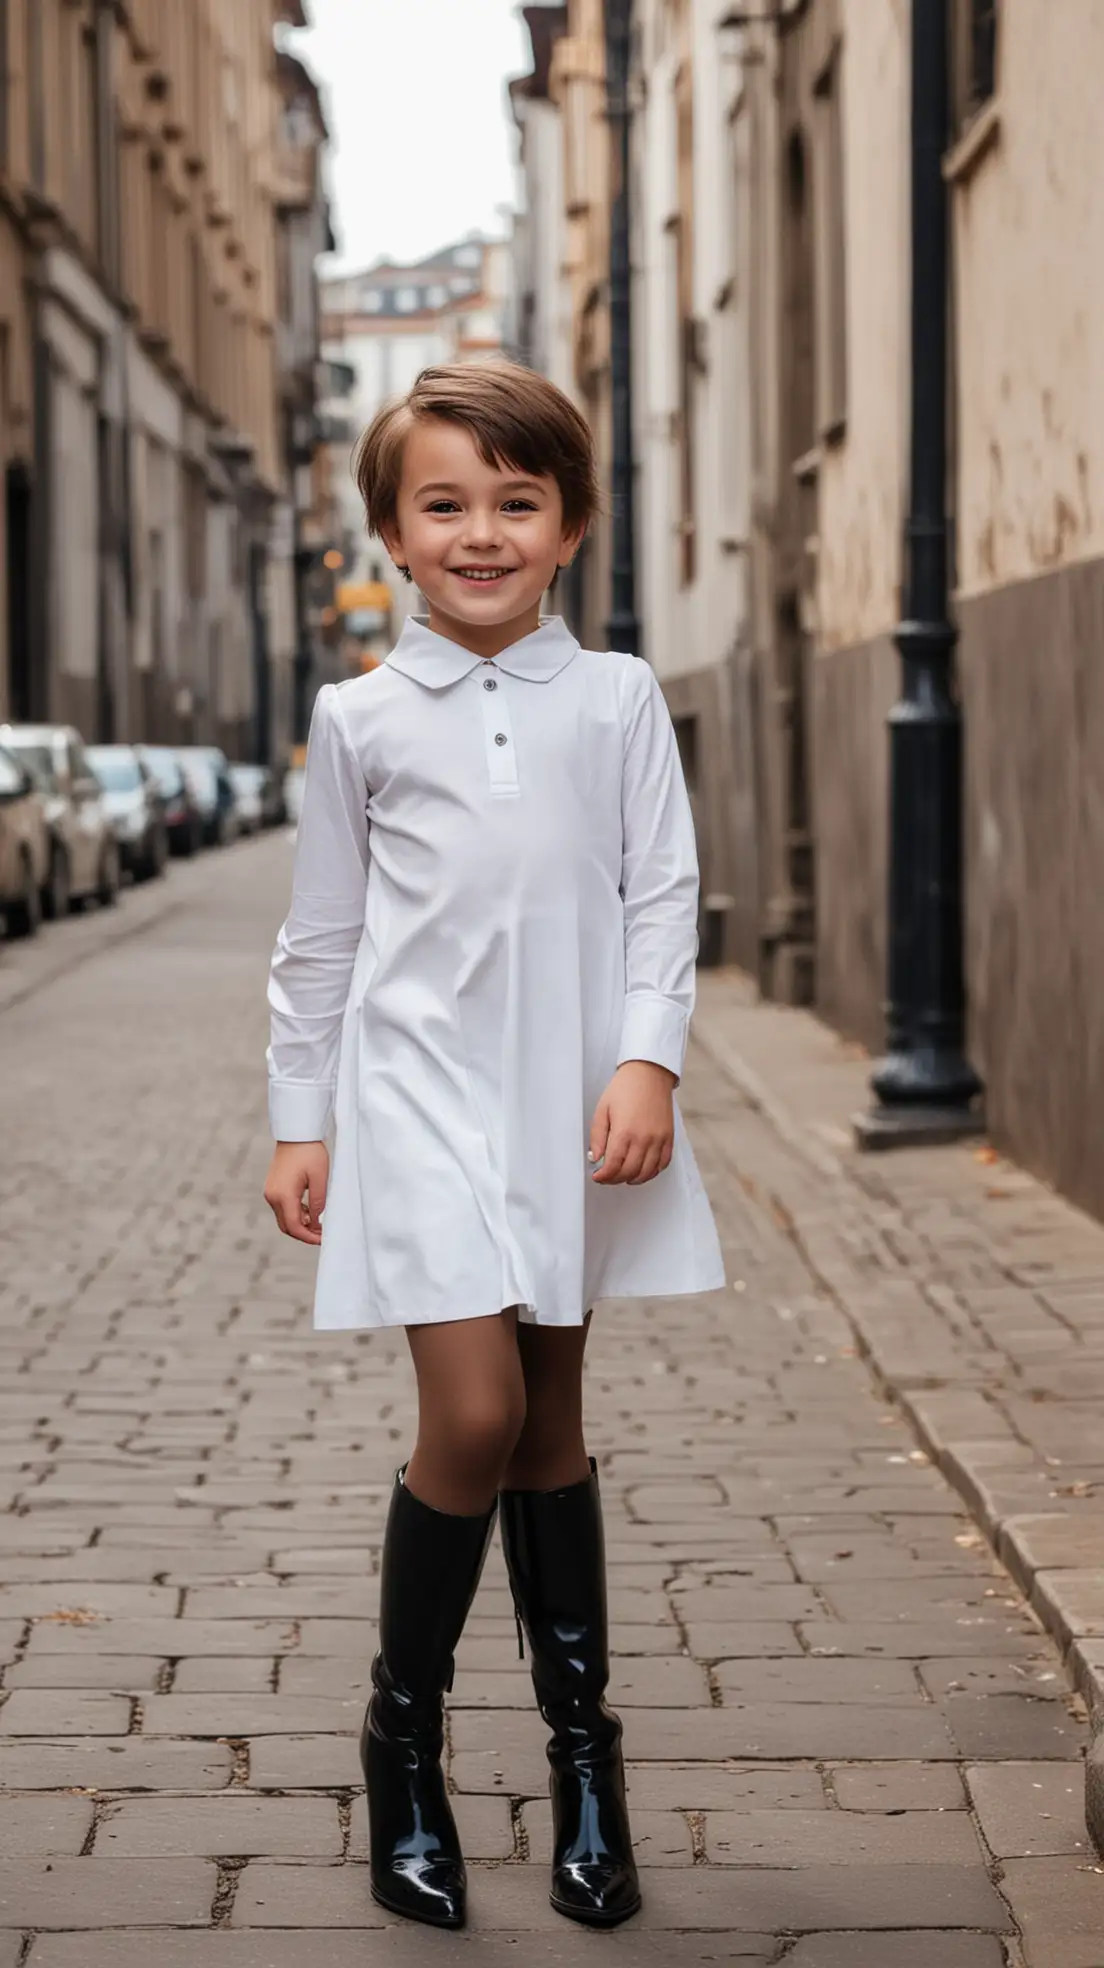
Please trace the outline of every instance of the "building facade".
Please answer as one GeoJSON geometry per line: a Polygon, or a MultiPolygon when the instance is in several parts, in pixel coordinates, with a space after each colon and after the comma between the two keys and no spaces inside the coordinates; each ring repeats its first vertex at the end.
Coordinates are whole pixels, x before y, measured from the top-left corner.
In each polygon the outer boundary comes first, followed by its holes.
{"type": "Polygon", "coordinates": [[[8,716],[73,720],[89,737],[219,741],[239,756],[270,750],[269,568],[273,510],[285,474],[278,405],[276,172],[282,113],[273,36],[276,22],[299,14],[274,0],[242,0],[232,8],[197,0],[10,0],[0,10],[4,110],[0,120],[4,252],[15,277],[4,282],[5,384],[0,419],[5,475],[3,659],[0,663],[0,706],[8,716]]]}
{"type": "MultiPolygon", "coordinates": [[[[706,950],[741,962],[773,997],[813,1004],[840,1029],[877,1050],[885,1040],[889,714],[899,692],[910,385],[910,8],[896,0],[787,0],[748,9],[725,0],[635,0],[631,182],[638,593],[643,649],[668,694],[693,794],[707,895],[706,950]]],[[[997,1140],[1079,1200],[1104,1214],[1104,1153],[1097,1147],[1104,964],[1092,901],[1104,741],[1096,682],[1104,589],[1104,438],[1099,421],[1097,206],[1091,135],[1104,32],[1092,9],[1049,9],[1043,0],[947,0],[951,62],[945,179],[951,245],[948,505],[964,752],[965,922],[970,1054],[986,1082],[988,1120],[997,1140]]],[[[529,9],[533,71],[514,85],[524,188],[518,235],[518,346],[524,358],[567,380],[591,418],[607,483],[610,152],[603,102],[604,10],[595,0],[529,9]]],[[[580,620],[585,639],[600,637],[609,596],[600,525],[580,620]]]]}

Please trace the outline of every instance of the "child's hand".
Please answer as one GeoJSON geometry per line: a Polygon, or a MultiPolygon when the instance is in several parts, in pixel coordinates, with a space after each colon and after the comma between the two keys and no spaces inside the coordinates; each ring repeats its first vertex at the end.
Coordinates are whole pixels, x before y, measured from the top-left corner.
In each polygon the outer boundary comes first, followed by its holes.
{"type": "Polygon", "coordinates": [[[276,1145],[264,1189],[264,1198],[273,1211],[281,1231],[292,1238],[311,1245],[320,1245],[322,1240],[321,1217],[325,1204],[329,1173],[329,1154],[324,1141],[309,1142],[281,1142],[276,1145]]]}
{"type": "Polygon", "coordinates": [[[610,1185],[624,1183],[636,1186],[650,1180],[670,1164],[674,1139],[673,1088],[679,1083],[667,1069],[648,1061],[632,1060],[621,1064],[599,1101],[592,1124],[590,1136],[590,1160],[604,1163],[592,1176],[594,1183],[610,1185]]]}

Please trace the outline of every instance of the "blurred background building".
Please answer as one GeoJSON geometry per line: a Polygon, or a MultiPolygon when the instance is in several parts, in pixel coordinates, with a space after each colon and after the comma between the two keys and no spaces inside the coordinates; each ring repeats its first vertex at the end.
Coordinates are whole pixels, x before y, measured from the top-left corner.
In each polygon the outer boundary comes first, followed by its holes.
{"type": "Polygon", "coordinates": [[[290,742],[295,671],[310,667],[313,621],[303,598],[305,547],[325,550],[330,494],[315,435],[318,322],[314,259],[330,240],[320,163],[327,132],[317,93],[301,65],[275,52],[274,30],[306,22],[298,0],[8,0],[0,9],[0,310],[0,435],[5,495],[0,560],[0,717],[72,720],[89,738],[217,741],[235,756],[272,757],[290,742]]]}
{"type": "Polygon", "coordinates": [[[339,597],[346,641],[369,665],[386,653],[407,613],[420,602],[416,591],[398,576],[380,542],[365,537],[363,508],[349,466],[357,437],[386,401],[407,391],[425,366],[502,357],[505,351],[506,315],[510,283],[507,245],[475,233],[411,265],[383,261],[363,271],[322,280],[322,349],[329,390],[322,404],[330,479],[336,490],[341,519],[342,574],[339,597]]]}

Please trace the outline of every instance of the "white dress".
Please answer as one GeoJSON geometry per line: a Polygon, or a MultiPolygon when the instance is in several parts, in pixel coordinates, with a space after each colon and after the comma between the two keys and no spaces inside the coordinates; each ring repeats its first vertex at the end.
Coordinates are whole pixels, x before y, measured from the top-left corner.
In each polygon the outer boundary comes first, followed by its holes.
{"type": "Polygon", "coordinates": [[[670,717],[650,667],[623,654],[584,651],[557,617],[489,661],[411,620],[379,669],[320,692],[312,720],[290,913],[279,935],[271,971],[270,1121],[278,1141],[335,1139],[314,1306],[319,1329],[393,1327],[494,1315],[513,1304],[535,1323],[576,1327],[597,1299],[702,1292],[725,1282],[714,1223],[680,1116],[671,1166],[641,1187],[595,1185],[586,1157],[594,1107],[620,1061],[649,1059],[680,1075],[694,993],[698,878],[692,822],[670,717]]]}

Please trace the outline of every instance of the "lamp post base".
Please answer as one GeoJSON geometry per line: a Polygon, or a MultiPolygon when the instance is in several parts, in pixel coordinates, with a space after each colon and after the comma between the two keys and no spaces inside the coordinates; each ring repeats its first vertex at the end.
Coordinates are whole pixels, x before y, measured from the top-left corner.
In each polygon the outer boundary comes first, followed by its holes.
{"type": "Polygon", "coordinates": [[[985,1116],[981,1106],[901,1104],[892,1106],[878,1101],[870,1110],[853,1117],[852,1128],[856,1148],[865,1152],[886,1151],[895,1148],[950,1145],[966,1139],[976,1138],[985,1132],[985,1116]]]}

